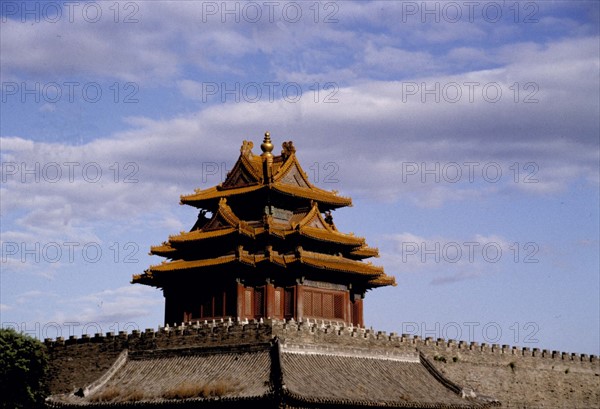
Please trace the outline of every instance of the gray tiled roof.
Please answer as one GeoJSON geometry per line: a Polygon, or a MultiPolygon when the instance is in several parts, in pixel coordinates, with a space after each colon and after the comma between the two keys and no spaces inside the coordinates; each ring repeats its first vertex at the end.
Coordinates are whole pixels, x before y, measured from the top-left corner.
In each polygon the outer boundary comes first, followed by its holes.
{"type": "Polygon", "coordinates": [[[388,351],[312,345],[282,345],[276,337],[271,343],[239,344],[229,346],[140,351],[122,355],[105,375],[76,394],[53,395],[47,402],[49,408],[74,407],[203,407],[207,404],[230,404],[253,400],[282,403],[282,407],[364,406],[450,408],[475,408],[486,407],[485,401],[474,398],[461,398],[459,387],[447,380],[416,352],[400,354],[388,351]]]}
{"type": "Polygon", "coordinates": [[[363,351],[344,351],[317,348],[310,350],[298,348],[287,348],[283,346],[281,356],[281,365],[284,385],[289,395],[303,402],[373,406],[466,408],[477,407],[479,402],[461,398],[455,385],[442,383],[432,375],[431,369],[426,366],[418,354],[408,355],[385,355],[363,351]]]}
{"type": "Polygon", "coordinates": [[[74,406],[114,406],[120,404],[131,404],[135,402],[172,403],[177,400],[195,400],[200,401],[223,400],[244,400],[262,398],[272,394],[270,378],[271,368],[271,352],[272,348],[270,344],[231,346],[224,348],[196,348],[147,351],[129,354],[121,362],[117,361],[109,371],[106,379],[100,379],[82,391],[83,397],[73,394],[55,395],[49,401],[51,407],[74,406]]]}

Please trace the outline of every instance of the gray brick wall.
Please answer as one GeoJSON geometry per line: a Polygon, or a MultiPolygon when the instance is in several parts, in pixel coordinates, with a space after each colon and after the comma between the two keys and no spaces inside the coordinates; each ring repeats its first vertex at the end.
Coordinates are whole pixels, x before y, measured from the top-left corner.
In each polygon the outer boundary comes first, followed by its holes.
{"type": "Polygon", "coordinates": [[[49,340],[45,341],[50,357],[49,385],[52,393],[70,392],[91,383],[110,367],[121,351],[126,348],[132,351],[190,347],[204,345],[214,346],[241,343],[266,342],[276,336],[285,342],[333,346],[337,345],[385,351],[412,352],[419,350],[443,373],[451,380],[464,388],[470,388],[480,394],[494,397],[502,402],[502,406],[508,408],[600,408],[600,364],[596,356],[515,348],[504,346],[426,339],[388,334],[331,322],[324,323],[263,320],[259,322],[205,322],[142,332],[111,334],[89,337],[49,340]]]}

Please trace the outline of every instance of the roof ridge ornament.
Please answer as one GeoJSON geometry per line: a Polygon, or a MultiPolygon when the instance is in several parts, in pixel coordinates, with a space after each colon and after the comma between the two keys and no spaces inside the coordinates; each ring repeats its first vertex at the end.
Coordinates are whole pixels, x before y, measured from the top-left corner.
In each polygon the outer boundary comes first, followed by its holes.
{"type": "Polygon", "coordinates": [[[264,152],[260,155],[263,161],[263,179],[266,183],[271,184],[272,180],[272,166],[274,158],[272,151],[274,147],[271,141],[270,137],[270,133],[267,131],[265,134],[263,142],[261,145],[261,150],[264,152]]]}
{"type": "Polygon", "coordinates": [[[263,157],[273,157],[272,151],[273,151],[274,146],[271,141],[270,136],[270,134],[267,130],[264,135],[264,139],[262,144],[261,145],[261,150],[264,152],[260,155],[263,157]]]}
{"type": "Polygon", "coordinates": [[[253,142],[251,141],[243,140],[242,145],[240,149],[240,153],[245,156],[251,156],[252,154],[253,142]]]}
{"type": "Polygon", "coordinates": [[[281,155],[286,159],[293,154],[295,154],[296,150],[295,146],[293,145],[293,141],[282,142],[282,148],[281,155]]]}
{"type": "Polygon", "coordinates": [[[337,230],[333,221],[333,217],[331,211],[329,210],[325,212],[325,214],[324,221],[329,225],[335,230],[337,230]]]}

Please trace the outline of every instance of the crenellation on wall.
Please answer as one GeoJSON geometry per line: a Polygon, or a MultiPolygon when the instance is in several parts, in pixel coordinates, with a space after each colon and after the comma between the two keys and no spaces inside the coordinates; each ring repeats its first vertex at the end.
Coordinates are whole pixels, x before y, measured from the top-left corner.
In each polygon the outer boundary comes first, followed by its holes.
{"type": "Polygon", "coordinates": [[[388,333],[335,322],[326,322],[283,320],[270,319],[264,320],[222,320],[185,323],[177,325],[160,327],[156,330],[149,327],[143,331],[135,330],[128,334],[122,330],[116,335],[110,331],[104,335],[97,333],[92,337],[84,333],[81,337],[71,336],[66,340],[61,337],[54,339],[45,339],[44,343],[50,349],[65,346],[114,343],[125,345],[129,348],[139,346],[144,348],[151,344],[158,348],[179,345],[192,345],[210,342],[220,342],[244,340],[263,340],[274,335],[335,342],[356,342],[360,339],[370,343],[395,347],[406,346],[466,354],[482,354],[488,356],[505,356],[559,360],[565,362],[597,362],[597,355],[592,355],[555,351],[545,349],[482,343],[440,338],[435,340],[431,337],[423,338],[406,334],[388,333]]]}
{"type": "Polygon", "coordinates": [[[507,407],[519,407],[531,405],[527,400],[531,390],[550,390],[546,395],[535,396],[535,406],[546,399],[548,407],[567,399],[589,403],[591,399],[600,400],[600,392],[594,392],[599,381],[600,369],[597,356],[536,348],[469,342],[463,340],[423,338],[406,334],[388,333],[337,322],[306,320],[301,321],[268,319],[262,320],[224,320],[183,323],[139,331],[99,334],[74,337],[44,340],[50,356],[50,388],[53,394],[67,392],[83,387],[99,377],[111,366],[123,350],[142,351],[244,343],[267,342],[276,337],[295,344],[333,348],[337,345],[349,348],[376,349],[384,353],[408,353],[421,352],[445,375],[462,386],[499,399],[507,407]]]}
{"type": "Polygon", "coordinates": [[[537,407],[597,407],[600,400],[600,366],[595,355],[560,352],[539,348],[487,345],[458,341],[455,348],[448,346],[454,344],[448,341],[445,347],[439,343],[433,344],[417,343],[417,349],[430,359],[433,365],[446,376],[464,388],[470,388],[481,394],[492,396],[502,402],[502,406],[510,408],[537,407]]]}
{"type": "Polygon", "coordinates": [[[405,334],[389,333],[335,323],[300,322],[280,320],[266,320],[262,322],[242,321],[222,322],[188,323],[174,327],[160,327],[156,330],[149,328],[144,331],[134,330],[129,334],[123,331],[116,335],[114,333],[96,334],[92,337],[85,334],[80,337],[70,336],[68,340],[61,338],[45,340],[45,344],[49,347],[60,345],[115,342],[117,340],[132,342],[136,340],[179,338],[193,336],[197,338],[192,342],[198,342],[210,338],[236,338],[259,334],[266,335],[282,333],[289,335],[294,333],[313,334],[318,336],[357,337],[390,344],[411,344],[417,346],[428,346],[454,350],[471,351],[541,357],[548,357],[553,359],[590,361],[597,359],[595,355],[582,354],[543,350],[536,348],[531,349],[527,347],[522,348],[495,344],[491,345],[474,342],[468,343],[462,340],[447,340],[439,338],[435,341],[430,337],[423,339],[418,336],[412,336],[405,334]]]}

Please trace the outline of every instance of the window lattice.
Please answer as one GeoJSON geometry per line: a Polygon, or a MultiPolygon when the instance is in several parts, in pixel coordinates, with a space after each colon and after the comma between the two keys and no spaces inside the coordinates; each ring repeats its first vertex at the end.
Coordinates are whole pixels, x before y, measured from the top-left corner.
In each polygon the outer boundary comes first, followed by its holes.
{"type": "Polygon", "coordinates": [[[256,288],[254,292],[254,316],[258,318],[264,316],[264,288],[256,288]]]}
{"type": "Polygon", "coordinates": [[[313,314],[313,308],[312,304],[313,299],[312,296],[312,292],[310,291],[305,290],[303,294],[303,303],[304,315],[308,316],[312,316],[313,314]]]}
{"type": "Polygon", "coordinates": [[[322,294],[322,316],[329,319],[334,318],[334,305],[333,298],[334,300],[333,294],[329,294],[325,293],[326,294],[322,294]]]}
{"type": "Polygon", "coordinates": [[[280,318],[282,317],[282,301],[283,289],[279,288],[276,288],[274,292],[274,300],[273,313],[275,317],[280,318]]]}
{"type": "Polygon", "coordinates": [[[323,317],[323,302],[322,293],[317,292],[313,292],[312,294],[313,302],[313,315],[317,317],[323,317]]]}
{"type": "Polygon", "coordinates": [[[345,319],[345,299],[344,294],[338,294],[330,292],[309,290],[305,288],[303,299],[304,304],[303,308],[304,316],[327,319],[345,319]]]}
{"type": "Polygon", "coordinates": [[[341,294],[336,294],[334,297],[334,318],[339,319],[344,319],[344,296],[341,294]]]}

